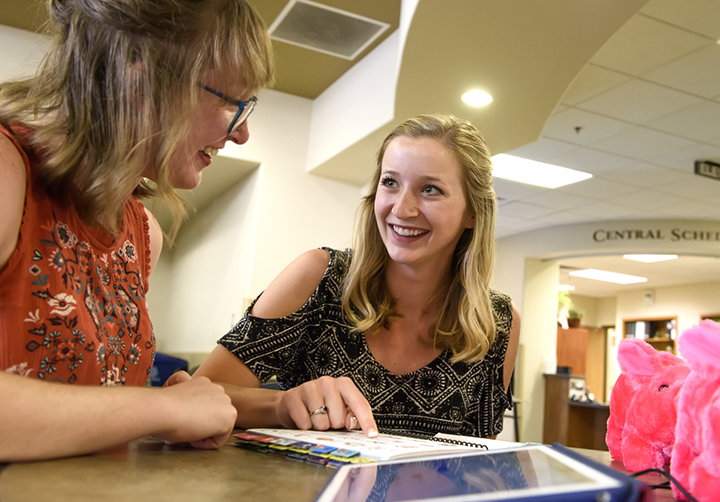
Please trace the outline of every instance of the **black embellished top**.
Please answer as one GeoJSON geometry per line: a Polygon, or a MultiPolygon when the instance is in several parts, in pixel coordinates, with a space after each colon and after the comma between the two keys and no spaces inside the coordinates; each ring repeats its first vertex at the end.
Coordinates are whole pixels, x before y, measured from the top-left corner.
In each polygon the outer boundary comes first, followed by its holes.
{"type": "Polygon", "coordinates": [[[445,350],[428,365],[410,373],[399,375],[393,374],[375,360],[368,347],[363,334],[353,331],[342,311],[341,301],[343,282],[352,258],[351,250],[340,251],[326,248],[330,253],[330,261],[319,285],[305,304],[296,312],[283,318],[265,319],[251,316],[252,304],[235,327],[217,342],[236,355],[263,382],[276,375],[280,387],[286,390],[323,376],[349,377],[368,400],[378,427],[383,432],[400,434],[415,433],[441,433],[488,437],[498,434],[502,429],[504,411],[512,406],[511,392],[504,389],[503,369],[512,318],[511,298],[492,289],[490,295],[496,327],[495,341],[486,355],[475,363],[451,362],[452,350],[445,350]]]}

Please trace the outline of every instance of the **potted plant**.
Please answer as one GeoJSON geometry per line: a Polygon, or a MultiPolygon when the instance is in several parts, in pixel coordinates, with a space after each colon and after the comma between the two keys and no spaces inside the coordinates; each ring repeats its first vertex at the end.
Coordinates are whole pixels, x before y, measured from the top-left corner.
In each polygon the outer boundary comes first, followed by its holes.
{"type": "Polygon", "coordinates": [[[583,311],[575,309],[569,309],[568,312],[568,320],[567,318],[569,328],[576,328],[580,326],[581,320],[584,316],[583,311]]]}

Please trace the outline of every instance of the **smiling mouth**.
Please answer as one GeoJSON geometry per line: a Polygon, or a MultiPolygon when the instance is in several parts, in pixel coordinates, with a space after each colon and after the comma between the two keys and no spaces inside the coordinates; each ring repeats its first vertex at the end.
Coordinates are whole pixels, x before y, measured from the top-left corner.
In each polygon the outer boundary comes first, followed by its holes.
{"type": "Polygon", "coordinates": [[[416,237],[428,233],[428,230],[412,229],[408,229],[394,225],[391,225],[392,230],[399,235],[406,237],[416,237]]]}
{"type": "Polygon", "coordinates": [[[207,147],[199,151],[202,154],[206,157],[211,160],[218,154],[219,150],[215,148],[209,147],[207,147]]]}

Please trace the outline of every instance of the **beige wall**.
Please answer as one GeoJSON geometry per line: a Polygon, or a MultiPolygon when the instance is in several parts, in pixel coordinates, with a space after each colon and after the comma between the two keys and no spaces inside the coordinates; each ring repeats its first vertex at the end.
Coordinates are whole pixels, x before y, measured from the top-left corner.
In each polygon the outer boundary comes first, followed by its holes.
{"type": "Polygon", "coordinates": [[[0,82],[7,80],[30,76],[34,74],[49,45],[49,39],[40,35],[0,24],[0,46],[6,50],[0,51],[0,82]]]}
{"type": "Polygon", "coordinates": [[[598,298],[571,294],[569,296],[573,303],[574,309],[583,312],[584,316],[581,321],[581,326],[595,327],[599,326],[598,322],[599,304],[600,303],[598,298]]]}
{"type": "MultiPolygon", "coordinates": [[[[547,263],[567,256],[601,254],[621,254],[629,252],[660,252],[680,254],[696,254],[712,256],[717,253],[717,244],[706,242],[681,242],[661,241],[652,244],[658,249],[648,249],[646,243],[636,241],[596,242],[592,236],[597,229],[618,230],[625,228],[643,228],[647,225],[657,228],[691,227],[701,229],[712,229],[716,226],[715,222],[686,220],[648,220],[628,221],[624,220],[586,223],[548,228],[514,235],[499,239],[497,243],[496,264],[492,285],[497,289],[511,295],[522,316],[521,339],[522,366],[520,370],[524,384],[517,396],[522,400],[521,437],[523,441],[542,441],[542,403],[537,401],[543,397],[542,367],[548,353],[556,350],[556,330],[545,327],[546,308],[556,316],[557,284],[559,277],[555,275],[555,283],[552,287],[541,280],[545,287],[528,288],[528,283],[535,280],[535,275],[547,277],[539,265],[527,268],[532,259],[547,263]],[[548,298],[552,299],[552,306],[546,307],[548,298]]],[[[623,298],[611,298],[595,301],[585,298],[592,317],[585,320],[588,325],[610,326],[615,325],[623,298]]],[[[610,337],[608,341],[608,379],[616,380],[616,369],[610,365],[616,360],[615,351],[616,337],[610,337]]],[[[690,306],[698,304],[693,297],[686,300],[690,306]]],[[[656,296],[668,298],[666,294],[658,289],[656,296]]],[[[641,300],[643,289],[637,292],[641,300]]]]}

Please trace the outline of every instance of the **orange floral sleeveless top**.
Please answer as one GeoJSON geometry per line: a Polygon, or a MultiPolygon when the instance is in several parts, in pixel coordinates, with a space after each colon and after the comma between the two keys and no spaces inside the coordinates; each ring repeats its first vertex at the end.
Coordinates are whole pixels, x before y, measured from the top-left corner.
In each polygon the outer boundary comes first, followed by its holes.
{"type": "Polygon", "coordinates": [[[72,207],[67,207],[49,198],[32,176],[39,159],[32,151],[21,146],[32,131],[14,125],[12,133],[0,126],[0,131],[15,144],[25,162],[27,177],[24,211],[17,246],[0,273],[0,370],[45,380],[88,385],[144,385],[150,373],[155,353],[155,341],[146,303],[150,262],[149,231],[147,216],[141,203],[135,197],[126,203],[121,233],[115,238],[103,230],[85,225],[72,207]]]}

